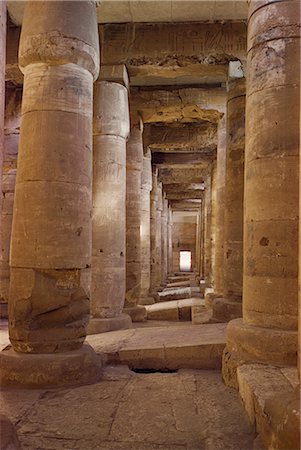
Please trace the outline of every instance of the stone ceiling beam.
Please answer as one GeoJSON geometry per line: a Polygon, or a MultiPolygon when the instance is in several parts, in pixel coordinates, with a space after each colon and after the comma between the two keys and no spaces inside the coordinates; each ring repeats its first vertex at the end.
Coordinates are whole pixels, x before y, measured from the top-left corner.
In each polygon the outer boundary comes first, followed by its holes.
{"type": "Polygon", "coordinates": [[[232,60],[246,61],[246,24],[225,22],[215,23],[190,23],[155,23],[145,24],[141,23],[109,24],[99,26],[102,45],[101,50],[101,59],[103,64],[126,64],[131,78],[132,85],[137,84],[160,84],[164,78],[169,78],[168,84],[172,84],[172,78],[177,85],[177,79],[182,77],[181,84],[187,84],[187,77],[194,77],[194,82],[198,84],[205,82],[209,83],[226,81],[228,63],[232,60]],[[148,77],[153,80],[147,83],[148,77]],[[135,83],[135,76],[139,80],[135,83]]]}
{"type": "Polygon", "coordinates": [[[166,193],[167,198],[171,201],[174,200],[184,200],[189,199],[187,200],[194,199],[202,199],[204,194],[203,195],[203,191],[183,191],[182,189],[177,192],[178,193],[173,192],[171,193],[167,193],[164,188],[164,190],[166,193]]]}
{"type": "Polygon", "coordinates": [[[210,150],[205,153],[206,154],[200,153],[161,153],[157,152],[153,153],[152,158],[152,163],[157,166],[162,167],[169,167],[174,166],[176,167],[180,165],[183,166],[188,166],[188,167],[192,164],[198,164],[199,167],[207,167],[209,161],[213,160],[216,156],[216,151],[210,150]]]}
{"type": "Polygon", "coordinates": [[[167,122],[167,123],[176,122],[188,122],[207,121],[217,123],[225,111],[226,101],[226,88],[218,87],[216,88],[187,88],[166,90],[160,89],[145,89],[131,88],[131,109],[136,110],[142,118],[144,123],[167,122]]]}
{"type": "Polygon", "coordinates": [[[208,173],[208,168],[204,169],[192,167],[188,168],[165,168],[159,169],[158,178],[164,185],[188,183],[203,183],[207,179],[208,173]]]}
{"type": "Polygon", "coordinates": [[[170,184],[164,183],[164,189],[166,193],[175,193],[179,191],[179,190],[184,191],[193,191],[204,190],[205,188],[205,183],[181,183],[181,186],[175,183],[174,184],[170,184]]]}
{"type": "Polygon", "coordinates": [[[168,125],[164,124],[160,125],[146,124],[144,128],[143,139],[145,148],[150,148],[154,152],[158,151],[159,152],[197,152],[205,154],[216,150],[217,142],[217,124],[203,122],[202,123],[194,124],[168,125]]]}

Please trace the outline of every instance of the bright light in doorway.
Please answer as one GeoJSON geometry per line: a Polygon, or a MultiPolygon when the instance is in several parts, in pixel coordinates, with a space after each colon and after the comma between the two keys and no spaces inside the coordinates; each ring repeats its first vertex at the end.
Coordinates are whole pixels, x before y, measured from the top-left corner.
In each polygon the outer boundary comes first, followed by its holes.
{"type": "Polygon", "coordinates": [[[189,251],[180,251],[180,271],[190,271],[191,269],[191,252],[189,251]]]}

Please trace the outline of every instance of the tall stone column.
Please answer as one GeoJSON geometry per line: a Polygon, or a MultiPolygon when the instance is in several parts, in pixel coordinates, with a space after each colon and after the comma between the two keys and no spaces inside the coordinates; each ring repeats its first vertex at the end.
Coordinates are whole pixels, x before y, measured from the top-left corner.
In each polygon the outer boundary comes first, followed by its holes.
{"type": "Polygon", "coordinates": [[[162,198],[162,184],[158,180],[158,168],[153,168],[152,182],[151,201],[151,294],[155,294],[160,287],[161,281],[161,220],[162,198]]]}
{"type": "Polygon", "coordinates": [[[290,0],[275,2],[270,1],[260,2],[251,1],[249,8],[247,74],[245,184],[243,312],[243,319],[237,319],[230,322],[227,329],[227,346],[224,354],[223,375],[226,383],[236,385],[236,367],[244,362],[253,361],[270,364],[295,365],[297,360],[298,260],[298,213],[299,130],[300,50],[300,2],[290,0]]]}
{"type": "Polygon", "coordinates": [[[218,125],[218,134],[217,157],[217,180],[216,203],[216,222],[215,245],[215,274],[214,293],[215,297],[221,297],[224,292],[224,227],[225,205],[225,185],[226,163],[226,116],[223,116],[218,125]]]}
{"type": "Polygon", "coordinates": [[[10,277],[9,257],[13,214],[14,197],[16,174],[21,114],[22,87],[9,86],[5,91],[6,101],[4,131],[4,152],[2,178],[2,193],[3,199],[1,215],[0,238],[1,245],[0,262],[0,318],[8,318],[8,304],[10,277]]]}
{"type": "Polygon", "coordinates": [[[211,188],[211,225],[210,229],[211,233],[211,261],[210,280],[210,284],[214,289],[215,283],[215,276],[216,266],[215,255],[216,237],[217,233],[216,226],[217,204],[217,163],[215,159],[212,164],[211,188]]]}
{"type": "Polygon", "coordinates": [[[173,215],[171,207],[169,205],[168,212],[168,275],[171,275],[173,271],[173,249],[172,245],[173,233],[173,215]]]}
{"type": "Polygon", "coordinates": [[[122,312],[124,304],[125,292],[125,227],[126,219],[125,200],[126,178],[126,141],[129,131],[128,80],[126,69],[122,64],[118,66],[102,66],[99,77],[94,87],[94,109],[93,170],[93,213],[92,260],[92,280],[91,317],[88,329],[88,334],[92,334],[131,327],[131,318],[122,312]]]}
{"type": "Polygon", "coordinates": [[[243,218],[244,196],[244,166],[245,144],[245,78],[239,78],[229,81],[228,86],[227,117],[226,142],[227,142],[226,157],[226,182],[224,228],[224,297],[215,299],[212,305],[213,309],[213,317],[217,320],[223,322],[242,316],[243,252],[243,218]]]}
{"type": "Polygon", "coordinates": [[[154,299],[150,296],[151,276],[151,247],[150,224],[151,219],[150,214],[150,193],[152,189],[152,177],[151,154],[150,150],[147,151],[143,158],[143,166],[141,184],[141,223],[140,234],[141,256],[141,281],[140,304],[154,304],[154,299]]]}
{"type": "Polygon", "coordinates": [[[203,259],[204,269],[204,278],[206,287],[210,287],[211,283],[211,215],[212,211],[211,194],[211,185],[212,179],[211,174],[207,177],[204,195],[204,238],[203,254],[204,253],[203,259]]]}
{"type": "MultiPolygon", "coordinates": [[[[6,56],[6,1],[1,1],[0,4],[0,195],[0,211],[2,211],[2,203],[3,199],[2,192],[2,171],[4,152],[4,121],[5,99],[5,78],[6,56]]],[[[1,227],[1,217],[0,219],[0,229],[1,227]]]]}
{"type": "Polygon", "coordinates": [[[97,78],[99,67],[99,48],[95,4],[87,1],[79,2],[61,1],[45,2],[27,1],[25,8],[19,51],[19,65],[24,74],[22,113],[11,245],[11,277],[9,301],[9,334],[12,348],[1,352],[1,380],[3,384],[34,386],[61,385],[90,382],[100,378],[98,358],[90,346],[83,345],[89,316],[89,300],[92,228],[92,103],[93,79],[97,78]]]}
{"type": "Polygon", "coordinates": [[[166,283],[167,277],[167,266],[168,252],[167,254],[168,246],[167,231],[168,215],[168,201],[166,198],[164,192],[162,195],[162,203],[161,226],[161,242],[162,240],[161,249],[161,285],[166,283]]]}
{"type": "Polygon", "coordinates": [[[141,251],[140,238],[141,216],[141,180],[143,165],[143,140],[142,138],[143,126],[141,122],[132,126],[127,144],[126,155],[126,284],[125,307],[124,311],[129,314],[134,322],[145,321],[146,313],[146,309],[142,306],[137,306],[140,300],[141,288],[141,251]]]}

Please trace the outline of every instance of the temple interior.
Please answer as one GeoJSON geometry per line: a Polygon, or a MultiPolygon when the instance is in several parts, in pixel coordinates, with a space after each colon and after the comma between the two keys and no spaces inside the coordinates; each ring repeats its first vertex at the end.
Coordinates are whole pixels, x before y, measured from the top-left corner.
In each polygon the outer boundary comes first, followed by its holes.
{"type": "Polygon", "coordinates": [[[298,279],[301,271],[299,238],[300,70],[300,0],[23,0],[0,0],[0,367],[0,450],[300,450],[300,341],[301,318],[298,279]]]}

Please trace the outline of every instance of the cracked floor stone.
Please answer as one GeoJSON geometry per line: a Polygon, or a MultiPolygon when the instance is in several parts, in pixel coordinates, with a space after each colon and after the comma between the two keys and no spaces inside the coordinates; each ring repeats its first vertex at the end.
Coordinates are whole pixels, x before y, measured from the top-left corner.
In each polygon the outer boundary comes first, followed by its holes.
{"type": "Polygon", "coordinates": [[[106,367],[103,380],[96,384],[68,389],[35,391],[25,390],[19,391],[8,389],[2,390],[0,412],[4,414],[15,424],[23,450],[175,450],[251,450],[253,446],[253,433],[236,392],[222,383],[220,373],[216,371],[180,370],[176,373],[167,373],[139,374],[132,372],[125,366],[106,367]]]}

